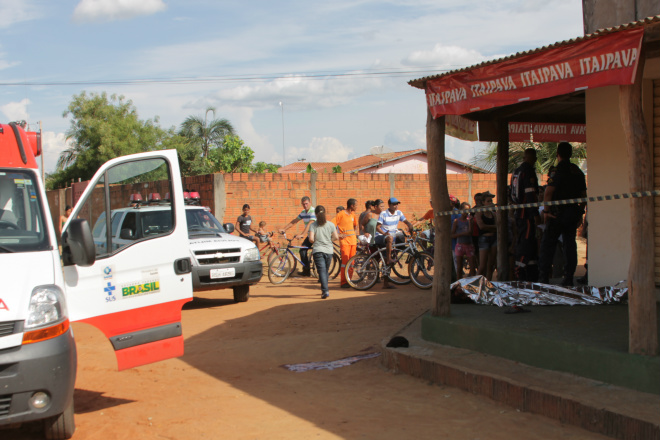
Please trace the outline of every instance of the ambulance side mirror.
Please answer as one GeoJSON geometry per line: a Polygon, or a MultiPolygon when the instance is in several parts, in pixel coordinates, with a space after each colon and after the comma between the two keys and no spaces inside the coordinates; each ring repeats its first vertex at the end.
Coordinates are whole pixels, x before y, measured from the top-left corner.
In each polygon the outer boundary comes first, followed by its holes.
{"type": "Polygon", "coordinates": [[[233,224],[231,223],[225,223],[223,226],[226,231],[230,234],[234,232],[235,228],[233,224]]]}
{"type": "Polygon", "coordinates": [[[63,262],[65,266],[71,265],[90,266],[95,262],[96,253],[93,239],[90,227],[86,219],[75,219],[71,221],[66,230],[62,235],[62,243],[63,241],[62,252],[63,262]]]}

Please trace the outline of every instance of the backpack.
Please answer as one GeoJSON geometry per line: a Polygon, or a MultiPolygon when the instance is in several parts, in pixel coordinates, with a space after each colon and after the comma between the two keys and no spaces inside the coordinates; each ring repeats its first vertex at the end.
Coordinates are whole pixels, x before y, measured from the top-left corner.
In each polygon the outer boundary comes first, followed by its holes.
{"type": "Polygon", "coordinates": [[[516,204],[520,204],[525,203],[525,185],[522,177],[523,171],[521,166],[516,169],[513,173],[511,179],[511,192],[510,196],[513,203],[516,204]]]}

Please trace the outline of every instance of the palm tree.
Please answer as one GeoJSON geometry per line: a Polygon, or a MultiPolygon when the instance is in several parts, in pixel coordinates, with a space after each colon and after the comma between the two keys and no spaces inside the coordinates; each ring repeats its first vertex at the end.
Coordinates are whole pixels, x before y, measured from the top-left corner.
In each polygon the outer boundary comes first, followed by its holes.
{"type": "MultiPolygon", "coordinates": [[[[531,147],[536,148],[537,154],[536,168],[538,173],[546,175],[551,166],[555,165],[557,148],[558,143],[551,142],[541,143],[513,142],[509,144],[509,157],[508,172],[512,173],[522,162],[524,150],[531,147]]],[[[490,172],[495,172],[497,159],[497,143],[492,143],[486,148],[471,159],[470,164],[483,168],[490,172]]],[[[578,164],[587,158],[587,151],[585,143],[573,143],[573,154],[571,160],[574,163],[578,164]]]]}
{"type": "Polygon", "coordinates": [[[226,135],[235,135],[234,129],[230,122],[226,119],[214,119],[208,121],[207,117],[209,112],[213,112],[213,119],[215,117],[216,108],[209,106],[206,110],[204,117],[198,116],[189,116],[182,124],[179,134],[187,138],[192,142],[201,146],[203,157],[207,157],[210,148],[221,146],[226,135]]]}
{"type": "MultiPolygon", "coordinates": [[[[69,143],[69,148],[63,150],[58,159],[56,166],[56,170],[60,171],[71,165],[76,161],[78,157],[82,156],[87,149],[86,147],[76,142],[71,142],[73,143],[69,143]]],[[[71,136],[67,137],[67,141],[71,141],[71,136]]]]}

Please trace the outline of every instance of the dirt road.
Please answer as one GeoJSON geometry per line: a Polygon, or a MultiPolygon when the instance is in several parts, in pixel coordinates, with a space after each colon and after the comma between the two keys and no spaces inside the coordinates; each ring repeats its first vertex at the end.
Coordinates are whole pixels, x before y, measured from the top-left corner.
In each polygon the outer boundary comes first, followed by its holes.
{"type": "MultiPolygon", "coordinates": [[[[234,304],[229,290],[205,293],[186,306],[183,313],[183,326],[187,352],[183,357],[117,373],[112,348],[99,331],[86,325],[73,325],[78,346],[79,365],[75,396],[77,431],[73,439],[175,439],[180,440],[217,439],[439,439],[594,439],[603,437],[538,416],[523,413],[456,389],[434,385],[403,375],[395,375],[382,369],[378,358],[361,361],[343,368],[296,373],[283,368],[283,364],[337,360],[348,356],[374,352],[379,342],[425,311],[430,306],[430,293],[410,286],[384,292],[378,285],[368,292],[339,289],[337,281],[331,283],[331,298],[321,301],[317,280],[297,278],[278,286],[270,285],[266,279],[252,289],[248,303],[234,304]]],[[[30,440],[41,438],[35,426],[25,426],[19,430],[0,431],[0,438],[30,440]]]]}

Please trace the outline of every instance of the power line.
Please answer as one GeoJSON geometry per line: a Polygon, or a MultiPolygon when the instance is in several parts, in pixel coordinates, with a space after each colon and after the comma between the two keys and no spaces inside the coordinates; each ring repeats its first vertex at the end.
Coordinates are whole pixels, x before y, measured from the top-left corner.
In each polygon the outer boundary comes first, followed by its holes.
{"type": "Polygon", "coordinates": [[[448,69],[426,68],[428,69],[405,70],[392,68],[390,69],[374,69],[362,71],[335,72],[331,71],[324,71],[293,73],[226,75],[199,77],[185,77],[151,78],[115,80],[83,80],[61,81],[32,81],[10,82],[0,82],[0,86],[58,86],[103,85],[139,85],[162,84],[191,84],[237,82],[264,82],[276,80],[327,80],[349,78],[369,79],[374,78],[392,78],[416,76],[428,74],[435,74],[449,71],[448,69]]]}

